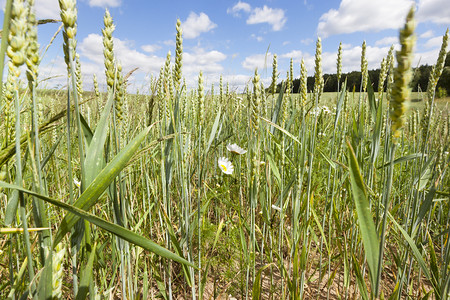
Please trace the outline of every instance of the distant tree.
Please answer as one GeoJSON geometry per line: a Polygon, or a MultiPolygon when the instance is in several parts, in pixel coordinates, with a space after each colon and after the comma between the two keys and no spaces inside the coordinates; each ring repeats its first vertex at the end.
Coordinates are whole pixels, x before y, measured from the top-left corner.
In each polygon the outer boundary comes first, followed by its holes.
{"type": "Polygon", "coordinates": [[[442,88],[446,90],[448,96],[449,94],[450,96],[450,51],[447,53],[443,71],[439,81],[438,80],[437,88],[441,87],[442,88]]]}
{"type": "MultiPolygon", "coordinates": [[[[426,91],[432,66],[428,65],[422,65],[414,69],[413,74],[413,78],[410,85],[414,93],[419,90],[426,91]]],[[[341,84],[347,79],[347,89],[351,91],[354,89],[359,92],[361,83],[361,72],[357,71],[354,71],[342,74],[341,79],[341,84]]],[[[450,96],[450,52],[448,52],[446,57],[444,69],[436,88],[442,87],[450,96]]],[[[337,78],[336,74],[324,74],[324,92],[337,92],[337,78]]],[[[380,70],[381,69],[369,70],[369,78],[375,92],[378,92],[378,85],[380,70]]],[[[310,75],[307,79],[307,88],[310,93],[313,89],[314,85],[314,77],[310,75]]],[[[300,80],[298,78],[293,80],[293,93],[298,93],[299,91],[300,80]]],[[[277,92],[279,92],[281,88],[281,83],[279,83],[277,87],[277,92]]],[[[386,90],[386,85],[383,86],[386,90]]]]}
{"type": "Polygon", "coordinates": [[[379,80],[379,78],[381,70],[380,69],[377,69],[373,70],[369,70],[369,75],[370,81],[372,84],[373,90],[376,92],[378,92],[379,80]]]}
{"type": "Polygon", "coordinates": [[[417,92],[420,88],[421,91],[426,91],[427,87],[432,66],[426,65],[422,65],[417,68],[414,69],[413,74],[413,78],[410,84],[411,87],[413,92],[417,92]]]}
{"type": "Polygon", "coordinates": [[[327,92],[333,92],[337,91],[337,78],[336,74],[325,74],[324,77],[324,91],[327,92]]]}

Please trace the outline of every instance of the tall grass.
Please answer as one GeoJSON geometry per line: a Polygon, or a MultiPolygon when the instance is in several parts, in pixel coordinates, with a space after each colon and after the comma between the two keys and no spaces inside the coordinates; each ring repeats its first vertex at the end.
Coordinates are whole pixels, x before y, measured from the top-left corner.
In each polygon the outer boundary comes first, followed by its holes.
{"type": "MultiPolygon", "coordinates": [[[[182,31],[178,21],[174,68],[170,63],[170,54],[157,79],[148,82],[150,94],[133,94],[126,91],[126,78],[114,56],[112,37],[114,25],[108,11],[105,15],[104,41],[105,67],[108,89],[105,93],[82,92],[76,50],[76,10],[74,0],[60,0],[64,30],[68,88],[62,93],[40,91],[31,77],[28,87],[17,85],[13,76],[8,76],[0,105],[0,244],[0,298],[67,299],[103,298],[150,299],[207,299],[230,296],[241,299],[447,299],[450,291],[449,200],[450,190],[449,121],[448,106],[436,106],[434,90],[446,52],[448,32],[444,35],[442,48],[427,93],[422,95],[426,108],[407,113],[402,107],[408,100],[408,61],[402,61],[413,48],[412,11],[401,34],[402,49],[395,65],[392,50],[383,61],[381,86],[387,85],[387,92],[375,93],[366,74],[359,93],[349,91],[344,77],[335,93],[322,93],[321,42],[317,41],[314,93],[306,93],[306,65],[300,65],[301,92],[295,95],[290,89],[295,67],[291,66],[279,94],[275,93],[278,63],[274,55],[272,85],[265,91],[257,69],[245,94],[234,93],[221,79],[217,94],[207,91],[200,72],[197,89],[188,90],[182,79],[182,31]],[[234,168],[232,175],[225,171],[222,157],[229,159],[234,168]],[[247,151],[235,150],[226,146],[235,143],[247,151]],[[54,108],[55,100],[62,104],[60,110],[54,108]],[[49,116],[45,121],[38,115],[49,116]]],[[[25,7],[33,2],[7,1],[7,8],[12,2],[13,14],[5,13],[5,25],[16,24],[17,7],[25,7]]],[[[1,54],[8,52],[11,75],[16,57],[7,50],[3,38],[1,54]]],[[[337,73],[342,69],[342,52],[338,50],[337,73]]],[[[363,54],[363,71],[368,67],[363,54]]]]}

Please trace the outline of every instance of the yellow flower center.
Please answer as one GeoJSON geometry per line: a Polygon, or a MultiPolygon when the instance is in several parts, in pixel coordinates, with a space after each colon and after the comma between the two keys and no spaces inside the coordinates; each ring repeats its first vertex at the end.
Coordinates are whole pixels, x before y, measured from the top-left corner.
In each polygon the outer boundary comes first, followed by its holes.
{"type": "Polygon", "coordinates": [[[227,171],[227,167],[223,164],[221,164],[221,166],[224,172],[225,171],[226,172],[227,171]]]}

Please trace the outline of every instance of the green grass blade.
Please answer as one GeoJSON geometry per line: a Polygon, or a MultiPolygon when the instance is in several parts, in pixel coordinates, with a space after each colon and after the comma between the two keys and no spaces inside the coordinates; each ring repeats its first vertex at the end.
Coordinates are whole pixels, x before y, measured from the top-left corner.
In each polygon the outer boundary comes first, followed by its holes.
{"type": "MultiPolygon", "coordinates": [[[[88,262],[86,264],[81,274],[81,280],[79,286],[78,292],[76,296],[76,300],[81,300],[86,299],[86,297],[89,291],[89,285],[92,280],[94,259],[96,255],[96,248],[97,244],[94,244],[93,248],[89,256],[88,262]]],[[[90,295],[93,296],[95,295],[90,295]]]]}
{"type": "Polygon", "coordinates": [[[382,105],[380,101],[377,105],[377,103],[375,99],[375,95],[371,81],[369,75],[368,78],[367,91],[368,97],[368,101],[371,115],[372,119],[375,119],[377,114],[377,112],[382,105]]]}
{"type": "Polygon", "coordinates": [[[20,268],[20,269],[15,277],[13,286],[12,287],[8,295],[7,300],[11,300],[15,299],[16,290],[17,290],[19,286],[22,282],[22,279],[25,273],[26,268],[28,263],[28,261],[27,257],[25,257],[20,268]]]}
{"type": "Polygon", "coordinates": [[[261,290],[261,280],[262,272],[268,268],[273,265],[277,265],[274,263],[270,263],[266,265],[259,269],[256,275],[255,280],[253,284],[252,293],[252,299],[260,300],[261,290]]]}
{"type": "Polygon", "coordinates": [[[336,113],[334,125],[334,128],[337,128],[338,123],[340,114],[342,110],[342,106],[344,101],[346,92],[347,78],[346,78],[342,87],[339,97],[336,107],[336,113]]]}
{"type": "Polygon", "coordinates": [[[335,163],[323,153],[320,149],[316,149],[322,156],[330,166],[334,169],[336,169],[337,166],[336,163],[335,163]]]}
{"type": "Polygon", "coordinates": [[[81,114],[80,112],[80,117],[81,127],[88,146],[88,148],[92,140],[93,134],[93,133],[88,123],[85,119],[81,114]]]}
{"type": "Polygon", "coordinates": [[[210,136],[208,141],[207,146],[205,153],[205,156],[207,152],[208,153],[210,147],[213,141],[216,134],[218,128],[221,115],[221,107],[219,107],[219,110],[216,116],[213,126],[211,130],[210,136]]]}
{"type": "Polygon", "coordinates": [[[311,205],[310,210],[311,212],[314,220],[318,228],[320,233],[323,238],[323,239],[327,253],[328,252],[330,251],[329,248],[327,241],[327,236],[326,236],[321,224],[321,223],[313,207],[311,205]]]}
{"type": "Polygon", "coordinates": [[[412,235],[412,237],[414,237],[416,233],[416,228],[417,230],[418,226],[425,216],[431,207],[433,203],[434,196],[436,192],[436,191],[435,187],[432,187],[428,192],[425,197],[425,199],[421,205],[413,227],[414,229],[412,235]]]}
{"type": "Polygon", "coordinates": [[[414,180],[414,184],[415,186],[418,182],[419,184],[419,190],[421,190],[420,186],[423,185],[423,189],[428,181],[429,181],[431,173],[431,169],[433,165],[432,162],[434,162],[436,155],[436,153],[435,153],[425,162],[421,169],[420,173],[414,180]]]}
{"type": "MultiPolygon", "coordinates": [[[[432,239],[429,233],[430,232],[427,232],[428,240],[429,252],[430,260],[431,280],[431,281],[436,288],[435,289],[436,294],[440,293],[439,285],[440,279],[439,267],[437,258],[432,239]]],[[[441,296],[443,295],[438,295],[441,296]]]]}
{"type": "Polygon", "coordinates": [[[193,265],[185,259],[170,251],[150,240],[142,236],[137,234],[130,230],[105,220],[74,206],[31,191],[15,185],[0,181],[0,187],[10,189],[15,189],[19,191],[41,199],[49,203],[64,209],[72,214],[77,216],[78,219],[81,218],[131,243],[141,247],[162,257],[196,268],[197,267],[193,265]]]}
{"type": "Polygon", "coordinates": [[[57,140],[52,146],[49,152],[44,158],[41,162],[40,167],[41,170],[43,170],[45,166],[48,162],[55,152],[63,136],[64,135],[60,135],[57,140]]]}
{"type": "MultiPolygon", "coordinates": [[[[200,299],[202,299],[203,298],[204,290],[206,286],[206,282],[208,278],[209,268],[210,265],[212,261],[210,258],[207,262],[201,281],[200,290],[200,299]]],[[[218,240],[222,231],[222,229],[224,225],[224,221],[222,220],[221,220],[218,226],[213,244],[212,249],[211,247],[211,252],[212,254],[215,250],[217,243],[218,240]]]]}
{"type": "MultiPolygon", "coordinates": [[[[180,256],[184,255],[183,254],[182,248],[178,240],[177,239],[175,232],[173,230],[173,225],[165,212],[162,214],[166,225],[167,231],[169,235],[176,254],[180,256]]],[[[190,269],[184,265],[183,266],[183,270],[187,284],[191,287],[192,285],[190,271],[190,269]]]]}
{"type": "MultiPolygon", "coordinates": [[[[411,154],[403,156],[394,160],[393,163],[394,165],[400,163],[408,161],[422,157],[424,155],[421,153],[413,153],[415,154],[411,154]]],[[[377,169],[388,167],[390,164],[390,162],[388,162],[377,169]]]]}
{"type": "Polygon", "coordinates": [[[393,216],[388,212],[388,216],[391,221],[395,226],[401,233],[408,244],[416,260],[426,277],[431,281],[431,274],[428,267],[427,266],[424,259],[421,254],[414,241],[409,235],[401,226],[401,225],[397,223],[393,216]]]}
{"type": "Polygon", "coordinates": [[[18,205],[19,197],[18,192],[14,190],[11,195],[9,201],[7,202],[4,222],[6,226],[7,226],[11,225],[14,221],[16,217],[18,205]]]}
{"type": "Polygon", "coordinates": [[[37,293],[38,293],[38,299],[52,300],[53,299],[52,295],[53,291],[52,281],[53,282],[52,274],[53,270],[52,265],[53,260],[52,256],[53,254],[51,250],[50,250],[47,256],[45,261],[45,265],[41,273],[41,276],[39,281],[37,293]]]}
{"type": "MultiPolygon", "coordinates": [[[[0,151],[0,168],[2,168],[4,164],[8,162],[15,154],[16,150],[15,143],[15,141],[11,141],[13,142],[8,146],[0,151]]],[[[53,128],[50,125],[54,123],[60,119],[65,116],[65,114],[66,110],[64,110],[52,117],[48,120],[39,126],[39,133],[43,133],[48,131],[53,128]]],[[[20,143],[22,148],[26,144],[28,136],[28,132],[25,133],[20,136],[20,143]]]]}
{"type": "MultiPolygon", "coordinates": [[[[147,135],[151,127],[147,127],[126,146],[116,156],[97,176],[78,199],[75,201],[74,206],[86,211],[92,207],[110,184],[112,183],[114,179],[127,164],[127,163],[139,147],[141,143],[147,135]]],[[[69,213],[63,219],[55,237],[55,245],[59,243],[66,233],[68,233],[79,219],[79,217],[69,213]]]]}
{"type": "Polygon", "coordinates": [[[282,82],[280,92],[278,96],[276,104],[273,112],[271,125],[270,132],[273,136],[275,128],[275,127],[272,125],[277,123],[282,104],[284,94],[285,86],[285,82],[282,82]]]}
{"type": "Polygon", "coordinates": [[[263,120],[272,126],[272,128],[276,128],[288,136],[300,145],[301,145],[300,141],[297,138],[287,131],[280,126],[262,117],[259,117],[263,120]]]}
{"type": "Polygon", "coordinates": [[[99,121],[93,134],[92,139],[89,143],[86,153],[85,167],[86,173],[86,183],[88,186],[100,172],[102,170],[104,158],[103,157],[103,152],[108,130],[108,118],[110,114],[111,109],[114,98],[110,92],[109,98],[104,108],[99,121]]]}
{"type": "Polygon", "coordinates": [[[357,283],[359,287],[360,295],[363,300],[369,300],[369,298],[367,292],[367,287],[361,272],[360,265],[356,258],[354,254],[352,254],[353,265],[354,267],[356,278],[357,283]]]}
{"type": "Polygon", "coordinates": [[[277,181],[278,185],[281,185],[281,176],[278,167],[275,162],[273,157],[272,156],[270,152],[268,152],[267,151],[266,156],[269,162],[270,169],[275,177],[275,178],[277,181]]]}
{"type": "Polygon", "coordinates": [[[379,255],[379,244],[378,237],[370,208],[370,204],[367,198],[365,187],[354,151],[349,142],[347,142],[348,148],[349,168],[350,176],[349,176],[351,185],[352,193],[356,208],[358,221],[361,233],[367,261],[371,277],[372,288],[374,288],[376,278],[379,255]]]}
{"type": "MultiPolygon", "coordinates": [[[[375,121],[373,132],[372,140],[371,155],[371,165],[375,164],[376,159],[378,155],[380,148],[380,140],[382,131],[383,117],[383,110],[382,99],[380,99],[378,105],[375,104],[375,99],[371,100],[374,102],[373,106],[376,107],[376,111],[374,113],[373,117],[375,121]]],[[[374,88],[370,87],[371,94],[369,91],[369,99],[371,99],[371,97],[375,98],[373,94],[373,89],[374,88]],[[372,92],[372,97],[371,95],[372,92]]]]}

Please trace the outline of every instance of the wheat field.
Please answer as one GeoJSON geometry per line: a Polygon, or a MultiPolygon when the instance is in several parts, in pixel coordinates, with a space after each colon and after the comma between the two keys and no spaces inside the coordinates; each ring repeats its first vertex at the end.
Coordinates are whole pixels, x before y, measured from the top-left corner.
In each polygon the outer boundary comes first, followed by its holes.
{"type": "Polygon", "coordinates": [[[448,100],[435,98],[435,89],[444,64],[449,34],[447,29],[426,92],[410,94],[412,54],[414,50],[414,9],[410,11],[399,34],[401,49],[395,53],[392,48],[381,65],[379,93],[375,91],[367,75],[367,64],[362,63],[362,84],[356,92],[350,90],[339,74],[342,63],[337,56],[339,89],[332,93],[323,93],[320,37],[316,45],[314,91],[306,91],[306,69],[303,61],[300,67],[300,93],[293,94],[292,88],[293,72],[285,79],[278,78],[276,56],[274,60],[272,85],[264,87],[257,69],[244,91],[232,91],[222,79],[217,87],[206,87],[201,71],[196,79],[198,86],[188,90],[183,79],[182,31],[178,19],[174,64],[169,53],[158,77],[148,81],[148,94],[127,92],[128,77],[114,56],[113,32],[115,26],[109,12],[105,12],[103,33],[104,57],[107,91],[99,91],[97,79],[93,79],[94,91],[83,91],[80,62],[76,47],[77,16],[75,0],[59,0],[63,28],[65,62],[67,66],[67,90],[44,90],[38,84],[39,48],[32,0],[7,0],[2,37],[0,66],[6,70],[0,100],[0,299],[446,299],[450,298],[450,228],[449,123],[448,100]]]}

